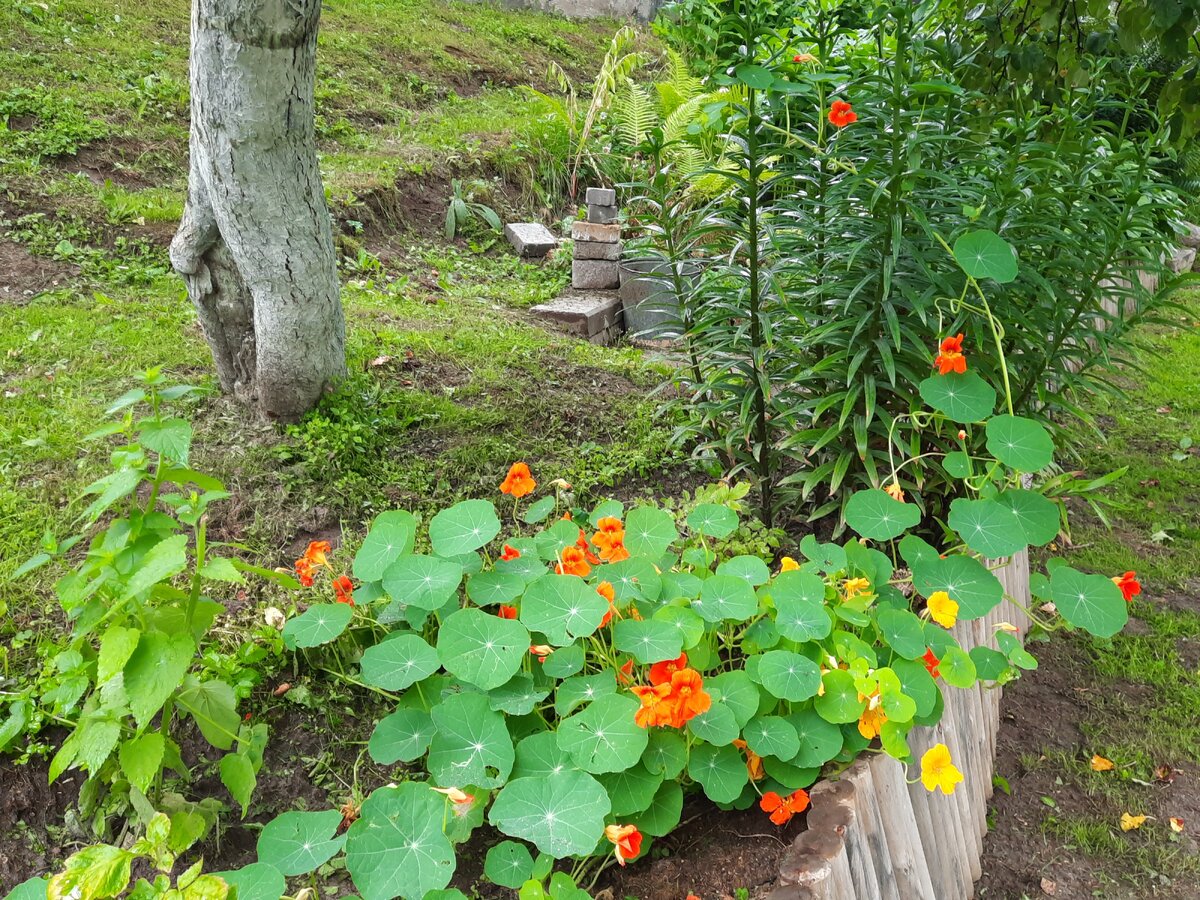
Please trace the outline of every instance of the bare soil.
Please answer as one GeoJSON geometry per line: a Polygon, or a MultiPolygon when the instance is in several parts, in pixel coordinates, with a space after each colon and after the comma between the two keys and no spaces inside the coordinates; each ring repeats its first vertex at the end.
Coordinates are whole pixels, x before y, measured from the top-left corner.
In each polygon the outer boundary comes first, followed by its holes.
{"type": "Polygon", "coordinates": [[[78,267],[72,264],[34,255],[18,243],[0,239],[0,303],[20,304],[45,291],[68,285],[79,273],[78,267]]]}

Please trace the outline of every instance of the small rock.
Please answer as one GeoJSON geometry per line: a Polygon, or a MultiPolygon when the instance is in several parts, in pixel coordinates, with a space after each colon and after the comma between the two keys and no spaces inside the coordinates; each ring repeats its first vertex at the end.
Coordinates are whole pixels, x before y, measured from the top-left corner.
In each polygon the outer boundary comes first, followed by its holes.
{"type": "Polygon", "coordinates": [[[615,189],[607,188],[599,188],[591,187],[586,190],[585,202],[589,205],[604,206],[614,206],[616,203],[616,194],[615,189]]]}
{"type": "Polygon", "coordinates": [[[614,290],[619,287],[620,280],[618,263],[614,261],[602,260],[575,259],[572,266],[572,286],[578,290],[614,290]]]}
{"type": "Polygon", "coordinates": [[[574,246],[574,258],[586,260],[606,260],[615,261],[619,260],[621,251],[621,243],[588,242],[577,242],[574,246]]]}
{"type": "Polygon", "coordinates": [[[608,224],[616,221],[619,213],[619,207],[615,206],[605,206],[589,205],[587,209],[587,219],[588,223],[608,224]]]}
{"type": "Polygon", "coordinates": [[[603,224],[575,221],[572,225],[571,238],[577,242],[585,242],[616,243],[620,240],[621,228],[619,224],[603,224]]]}
{"type": "Polygon", "coordinates": [[[1185,247],[1176,248],[1172,259],[1169,264],[1172,271],[1178,274],[1191,271],[1197,259],[1197,249],[1193,247],[1185,247]]]}
{"type": "Polygon", "coordinates": [[[1195,249],[1200,247],[1200,225],[1192,223],[1186,223],[1187,232],[1178,239],[1182,246],[1195,249]]]}
{"type": "Polygon", "coordinates": [[[538,223],[511,223],[506,225],[504,231],[505,235],[516,251],[518,255],[524,258],[541,258],[557,246],[557,241],[553,234],[544,226],[538,223]]]}

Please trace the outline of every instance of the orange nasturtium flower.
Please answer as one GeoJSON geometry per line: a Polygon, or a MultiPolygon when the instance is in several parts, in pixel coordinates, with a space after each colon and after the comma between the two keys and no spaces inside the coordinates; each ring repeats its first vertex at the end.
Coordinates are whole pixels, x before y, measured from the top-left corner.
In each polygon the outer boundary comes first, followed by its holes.
{"type": "Polygon", "coordinates": [[[596,533],[592,537],[592,543],[599,549],[601,558],[608,562],[613,563],[628,559],[630,555],[624,545],[625,530],[622,522],[617,517],[607,516],[598,520],[596,533]]]}
{"type": "Polygon", "coordinates": [[[843,100],[835,100],[832,104],[828,116],[830,122],[837,128],[841,129],[857,121],[857,115],[853,110],[850,103],[843,100]]]}
{"type": "Polygon", "coordinates": [[[632,680],[632,672],[634,664],[634,659],[631,657],[618,669],[618,679],[623,683],[630,683],[632,680]]]}
{"type": "Polygon", "coordinates": [[[640,853],[643,836],[634,825],[606,825],[605,836],[615,847],[614,852],[616,859],[621,866],[625,865],[627,860],[635,859],[640,853]]]}
{"type": "Polygon", "coordinates": [[[682,729],[691,718],[706,712],[711,708],[711,697],[703,688],[702,676],[694,670],[685,668],[674,673],[671,678],[671,691],[669,698],[673,704],[670,726],[682,729]]]}
{"type": "Polygon", "coordinates": [[[1094,753],[1090,763],[1092,770],[1099,772],[1112,770],[1115,764],[1111,760],[1094,753]]]}
{"type": "Polygon", "coordinates": [[[931,676],[935,679],[940,678],[940,660],[934,653],[933,649],[927,647],[927,651],[921,658],[921,660],[931,676]]]}
{"type": "Polygon", "coordinates": [[[961,332],[954,336],[943,339],[940,344],[940,351],[935,358],[934,363],[940,374],[945,375],[952,372],[960,374],[965,373],[967,366],[965,356],[962,351],[962,345],[964,336],[961,332]]]}
{"type": "Polygon", "coordinates": [[[1185,823],[1183,819],[1178,817],[1171,817],[1169,820],[1169,825],[1172,831],[1176,833],[1182,833],[1185,828],[1185,823]]]}
{"type": "Polygon", "coordinates": [[[591,565],[599,565],[601,561],[596,555],[592,553],[585,532],[581,527],[575,546],[582,551],[587,562],[591,565]]]}
{"type": "Polygon", "coordinates": [[[676,672],[687,667],[687,654],[682,652],[677,659],[661,661],[653,664],[650,669],[649,678],[652,685],[668,683],[676,672]]]}
{"type": "Polygon", "coordinates": [[[800,569],[800,564],[792,557],[784,556],[780,562],[780,574],[791,571],[795,571],[800,569]]]}
{"type": "Polygon", "coordinates": [[[572,546],[562,549],[560,561],[556,565],[555,570],[557,574],[574,575],[580,577],[585,577],[590,573],[591,569],[584,552],[577,547],[572,546]]]}
{"type": "Polygon", "coordinates": [[[336,602],[349,605],[354,606],[353,594],[354,586],[352,581],[347,575],[342,575],[332,581],[333,587],[335,592],[336,602]]]}
{"type": "Polygon", "coordinates": [[[930,595],[927,601],[927,608],[933,621],[946,628],[951,628],[956,624],[959,604],[955,601],[944,591],[936,591],[930,595]]]}
{"type": "Polygon", "coordinates": [[[921,782],[928,792],[934,792],[937,788],[947,795],[952,794],[957,784],[963,781],[962,773],[953,765],[949,749],[944,743],[938,743],[924,753],[921,759],[921,782]]]}
{"type": "Polygon", "coordinates": [[[502,493],[512,495],[514,499],[518,499],[531,493],[535,490],[537,483],[532,476],[528,465],[523,462],[515,462],[510,468],[499,489],[502,493]]]}
{"type": "Polygon", "coordinates": [[[506,543],[503,545],[500,557],[501,560],[507,562],[520,558],[521,554],[519,550],[506,543]]]}
{"type": "Polygon", "coordinates": [[[613,585],[607,581],[602,581],[596,588],[597,592],[609,602],[609,608],[600,624],[601,628],[607,626],[615,615],[619,618],[619,613],[615,606],[615,591],[613,585]]]}
{"type": "Polygon", "coordinates": [[[905,495],[898,482],[894,480],[884,487],[884,489],[887,494],[895,500],[902,503],[905,502],[905,495]]]}
{"type": "Polygon", "coordinates": [[[861,715],[858,722],[858,731],[866,740],[872,740],[880,735],[883,724],[888,720],[881,706],[881,699],[877,691],[869,697],[867,706],[861,715]]]}
{"type": "Polygon", "coordinates": [[[1128,571],[1119,577],[1113,577],[1112,580],[1119,588],[1126,602],[1131,602],[1133,598],[1142,593],[1142,587],[1140,583],[1137,579],[1135,571],[1128,571]]]}
{"type": "Polygon", "coordinates": [[[317,567],[329,567],[327,556],[331,551],[331,544],[327,541],[314,541],[309,543],[302,557],[295,561],[295,570],[302,585],[306,587],[312,586],[314,572],[317,567]]]}
{"type": "Polygon", "coordinates": [[[765,771],[762,758],[749,748],[746,742],[740,738],[735,740],[731,743],[736,748],[742,750],[746,756],[746,765],[749,778],[752,782],[762,780],[765,776],[765,771]]]}
{"type": "Polygon", "coordinates": [[[683,728],[690,719],[711,709],[711,696],[703,689],[703,679],[699,673],[689,668],[679,668],[679,660],[669,661],[670,671],[661,669],[651,674],[652,685],[646,686],[635,686],[631,689],[641,702],[641,706],[635,714],[635,723],[641,727],[664,726],[683,728]]]}
{"type": "Polygon", "coordinates": [[[648,686],[636,685],[631,689],[641,702],[641,707],[635,712],[635,723],[640,727],[644,728],[669,725],[671,717],[671,705],[669,698],[672,686],[668,683],[648,686]]]}
{"type": "Polygon", "coordinates": [[[553,648],[547,645],[531,645],[530,649],[530,653],[537,657],[540,662],[544,662],[547,656],[554,652],[553,648]]]}
{"type": "Polygon", "coordinates": [[[507,605],[500,605],[497,614],[498,618],[514,620],[518,618],[518,611],[515,606],[507,605]]]}
{"type": "Polygon", "coordinates": [[[867,594],[871,592],[871,585],[869,580],[865,578],[855,578],[846,580],[843,586],[844,596],[847,601],[861,595],[867,594]]]}
{"type": "Polygon", "coordinates": [[[770,814],[770,820],[775,824],[781,826],[786,825],[795,814],[802,812],[809,807],[810,799],[808,793],[801,788],[785,798],[773,791],[764,792],[760,800],[760,808],[770,814]]]}

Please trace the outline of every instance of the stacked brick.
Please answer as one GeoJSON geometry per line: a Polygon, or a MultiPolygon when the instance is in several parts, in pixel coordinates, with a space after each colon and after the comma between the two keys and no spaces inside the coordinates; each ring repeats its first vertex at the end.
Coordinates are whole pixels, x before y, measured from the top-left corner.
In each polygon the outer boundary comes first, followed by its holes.
{"type": "Polygon", "coordinates": [[[611,290],[619,287],[620,229],[615,189],[588,188],[586,194],[587,220],[573,223],[571,236],[574,242],[574,254],[572,272],[572,284],[574,288],[584,290],[611,290]]]}

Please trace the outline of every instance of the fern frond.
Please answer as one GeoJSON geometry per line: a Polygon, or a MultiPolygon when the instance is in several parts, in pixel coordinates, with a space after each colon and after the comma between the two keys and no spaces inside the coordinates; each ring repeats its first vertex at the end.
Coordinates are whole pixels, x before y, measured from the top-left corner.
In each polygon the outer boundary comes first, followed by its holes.
{"type": "Polygon", "coordinates": [[[615,128],[617,136],[624,145],[631,148],[643,143],[651,131],[658,123],[658,116],[649,94],[645,88],[628,79],[613,105],[612,111],[616,124],[615,128]]]}

